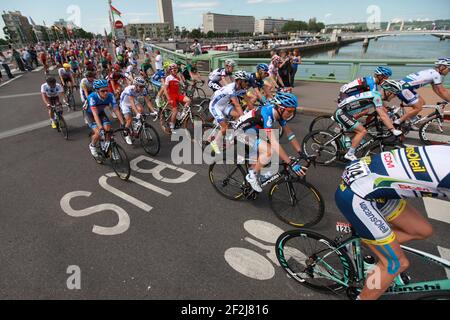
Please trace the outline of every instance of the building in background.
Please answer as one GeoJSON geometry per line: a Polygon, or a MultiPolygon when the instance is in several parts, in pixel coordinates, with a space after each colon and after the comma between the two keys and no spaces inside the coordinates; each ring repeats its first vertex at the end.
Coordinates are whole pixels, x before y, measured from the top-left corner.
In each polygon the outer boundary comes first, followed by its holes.
{"type": "Polygon", "coordinates": [[[36,42],[31,24],[29,23],[28,18],[22,15],[20,11],[9,11],[7,12],[3,11],[2,17],[4,21],[6,34],[10,39],[12,43],[23,45],[36,42]]]}
{"type": "Polygon", "coordinates": [[[127,37],[136,39],[140,39],[142,40],[146,38],[150,38],[154,39],[159,38],[166,38],[170,37],[171,32],[171,28],[170,24],[166,22],[167,23],[131,23],[125,26],[125,33],[127,37]]]}
{"type": "Polygon", "coordinates": [[[255,17],[251,16],[244,16],[232,15],[218,14],[210,12],[203,14],[203,27],[205,34],[211,31],[215,33],[254,33],[255,27],[255,17]]]}
{"type": "Polygon", "coordinates": [[[172,0],[158,0],[158,5],[161,23],[168,23],[172,31],[173,29],[174,31],[174,17],[173,13],[172,0]]]}
{"type": "Polygon", "coordinates": [[[259,20],[256,20],[255,25],[255,33],[258,34],[279,33],[281,32],[283,28],[290,20],[286,20],[282,18],[280,19],[272,19],[271,17],[267,17],[259,20]]]}

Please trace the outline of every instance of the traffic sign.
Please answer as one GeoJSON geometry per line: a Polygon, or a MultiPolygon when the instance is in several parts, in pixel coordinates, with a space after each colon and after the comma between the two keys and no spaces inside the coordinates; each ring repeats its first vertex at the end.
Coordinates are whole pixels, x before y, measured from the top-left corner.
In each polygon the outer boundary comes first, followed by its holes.
{"type": "Polygon", "coordinates": [[[118,29],[122,29],[124,26],[124,24],[119,20],[115,22],[115,28],[118,29]]]}

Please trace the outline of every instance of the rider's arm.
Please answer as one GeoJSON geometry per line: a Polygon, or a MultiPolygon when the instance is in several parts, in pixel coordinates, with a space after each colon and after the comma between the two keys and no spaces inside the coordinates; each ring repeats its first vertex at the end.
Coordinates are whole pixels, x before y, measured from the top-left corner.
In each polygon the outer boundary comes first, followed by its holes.
{"type": "Polygon", "coordinates": [[[97,125],[97,128],[101,130],[102,129],[103,129],[102,123],[100,117],[99,117],[97,108],[95,106],[91,106],[91,110],[95,121],[97,125]]]}
{"type": "Polygon", "coordinates": [[[118,119],[122,126],[126,125],[125,124],[125,121],[120,109],[117,103],[115,98],[113,96],[112,100],[111,105],[115,114],[116,114],[118,119]]]}
{"type": "Polygon", "coordinates": [[[130,102],[131,107],[134,113],[137,114],[142,113],[138,111],[137,105],[134,97],[133,96],[129,96],[130,102]]]}
{"type": "Polygon", "coordinates": [[[376,107],[376,112],[377,112],[380,118],[387,128],[392,131],[394,128],[392,121],[389,117],[386,111],[383,107],[378,107],[377,109],[376,107]]]}
{"type": "Polygon", "coordinates": [[[45,93],[41,93],[42,99],[44,103],[46,106],[50,105],[50,102],[48,97],[45,93]]]}
{"type": "Polygon", "coordinates": [[[434,92],[441,98],[448,102],[450,101],[450,95],[449,91],[446,90],[442,84],[440,85],[433,85],[432,87],[434,92]]]}
{"type": "Polygon", "coordinates": [[[236,111],[238,112],[239,116],[242,116],[244,114],[243,111],[242,107],[241,106],[237,97],[233,97],[232,99],[231,97],[231,102],[235,107],[236,111]]]}
{"type": "Polygon", "coordinates": [[[300,153],[301,151],[301,147],[300,143],[296,137],[296,136],[292,130],[287,124],[284,128],[286,135],[292,146],[297,153],[300,153]]]}

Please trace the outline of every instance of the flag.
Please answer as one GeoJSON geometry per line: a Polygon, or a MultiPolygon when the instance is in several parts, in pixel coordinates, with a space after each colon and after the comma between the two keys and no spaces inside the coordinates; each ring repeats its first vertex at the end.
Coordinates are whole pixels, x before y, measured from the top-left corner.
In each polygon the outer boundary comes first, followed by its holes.
{"type": "Polygon", "coordinates": [[[113,15],[116,15],[120,17],[122,13],[113,6],[111,4],[111,11],[113,15]]]}

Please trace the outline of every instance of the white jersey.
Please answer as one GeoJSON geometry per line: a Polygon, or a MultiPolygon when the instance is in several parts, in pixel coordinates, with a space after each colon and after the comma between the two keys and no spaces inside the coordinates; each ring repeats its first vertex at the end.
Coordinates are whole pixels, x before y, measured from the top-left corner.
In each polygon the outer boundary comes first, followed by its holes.
{"type": "Polygon", "coordinates": [[[41,93],[45,94],[46,96],[50,98],[57,97],[61,94],[64,93],[64,90],[62,86],[58,83],[57,83],[55,88],[51,88],[47,83],[44,83],[41,87],[41,93]]]}
{"type": "Polygon", "coordinates": [[[210,104],[210,108],[221,111],[223,112],[229,105],[233,97],[237,97],[242,96],[246,94],[246,90],[241,90],[237,91],[236,88],[236,83],[232,83],[223,87],[215,92],[211,100],[210,104]]]}
{"type": "Polygon", "coordinates": [[[364,158],[359,161],[348,166],[345,171],[342,178],[355,194],[367,200],[384,199],[397,199],[421,197],[433,197],[445,200],[450,201],[450,166],[447,161],[450,157],[450,146],[427,146],[425,147],[410,147],[382,153],[371,157],[364,158]]]}
{"type": "Polygon", "coordinates": [[[82,99],[82,100],[86,100],[87,98],[84,93],[84,90],[82,89],[86,89],[90,95],[94,90],[93,86],[93,82],[88,82],[90,81],[86,78],[83,78],[80,82],[80,95],[82,99]]]}
{"type": "Polygon", "coordinates": [[[146,89],[145,88],[142,92],[138,92],[135,85],[131,85],[131,86],[126,87],[122,93],[120,99],[120,105],[129,106],[131,106],[130,97],[134,97],[132,98],[137,99],[140,97],[144,97],[148,95],[148,93],[146,89]]]}
{"type": "Polygon", "coordinates": [[[431,84],[438,85],[442,84],[444,78],[434,69],[429,69],[427,70],[419,71],[419,72],[411,74],[404,78],[400,82],[404,87],[406,89],[417,89],[424,86],[431,84]]]}
{"type": "Polygon", "coordinates": [[[71,70],[67,71],[63,68],[60,68],[58,71],[59,76],[63,78],[70,78],[73,74],[73,72],[71,70]]]}
{"type": "Polygon", "coordinates": [[[225,77],[229,76],[224,68],[220,68],[211,72],[211,73],[209,76],[209,80],[213,82],[219,82],[221,81],[223,77],[225,77]]]}

